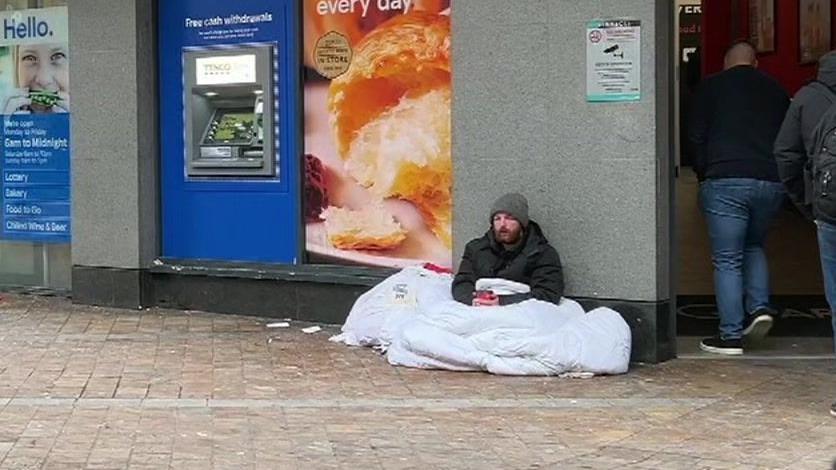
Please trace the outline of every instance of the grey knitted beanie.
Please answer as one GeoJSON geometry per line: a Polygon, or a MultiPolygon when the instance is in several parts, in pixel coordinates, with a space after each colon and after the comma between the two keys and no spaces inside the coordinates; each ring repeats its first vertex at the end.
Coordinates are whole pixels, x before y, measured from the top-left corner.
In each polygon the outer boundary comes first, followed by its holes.
{"type": "Polygon", "coordinates": [[[496,200],[492,206],[490,216],[491,222],[496,214],[500,212],[506,213],[514,217],[523,227],[527,227],[529,222],[529,210],[528,203],[525,197],[518,193],[510,193],[502,196],[496,200]]]}

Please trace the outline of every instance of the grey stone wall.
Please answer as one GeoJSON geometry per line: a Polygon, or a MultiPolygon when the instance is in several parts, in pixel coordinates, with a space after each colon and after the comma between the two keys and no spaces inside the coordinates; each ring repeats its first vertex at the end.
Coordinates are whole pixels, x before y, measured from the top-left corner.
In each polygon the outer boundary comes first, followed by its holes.
{"type": "Polygon", "coordinates": [[[656,0],[456,0],[453,4],[454,101],[453,105],[454,205],[454,253],[458,259],[465,243],[488,228],[488,209],[493,199],[507,191],[519,191],[529,197],[533,219],[539,222],[560,253],[566,273],[568,294],[572,296],[645,301],[669,299],[668,272],[669,259],[668,148],[670,144],[667,91],[657,94],[657,80],[667,89],[667,44],[670,40],[670,1],[656,0]],[[586,103],[586,76],[585,23],[590,19],[611,18],[636,18],[642,21],[642,97],[640,103],[586,103]]]}
{"type": "Polygon", "coordinates": [[[130,269],[146,266],[157,253],[157,152],[155,28],[153,0],[74,0],[69,4],[70,78],[72,94],[71,134],[72,138],[73,237],[72,260],[75,266],[101,266],[130,269]]]}

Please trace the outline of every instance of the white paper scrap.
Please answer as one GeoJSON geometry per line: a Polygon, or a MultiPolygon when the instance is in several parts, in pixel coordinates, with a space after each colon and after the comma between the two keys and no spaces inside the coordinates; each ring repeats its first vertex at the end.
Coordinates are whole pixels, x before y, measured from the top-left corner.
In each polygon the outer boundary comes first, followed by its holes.
{"type": "Polygon", "coordinates": [[[318,326],[313,326],[311,327],[303,328],[301,331],[305,333],[310,334],[315,333],[321,331],[321,328],[318,326]]]}

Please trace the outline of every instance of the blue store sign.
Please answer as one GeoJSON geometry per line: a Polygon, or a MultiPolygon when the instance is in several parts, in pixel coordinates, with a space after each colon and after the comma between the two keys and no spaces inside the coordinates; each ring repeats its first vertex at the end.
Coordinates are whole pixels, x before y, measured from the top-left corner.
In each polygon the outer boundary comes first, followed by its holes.
{"type": "Polygon", "coordinates": [[[0,129],[0,147],[2,151],[2,239],[68,243],[71,237],[70,190],[70,120],[69,61],[66,7],[1,12],[2,37],[0,45],[0,102],[2,117],[0,129]]]}

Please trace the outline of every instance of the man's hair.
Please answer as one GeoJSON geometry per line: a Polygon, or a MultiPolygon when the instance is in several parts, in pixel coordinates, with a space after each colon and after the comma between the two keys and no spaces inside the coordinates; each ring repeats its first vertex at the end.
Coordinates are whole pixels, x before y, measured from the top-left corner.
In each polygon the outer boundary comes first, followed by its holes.
{"type": "Polygon", "coordinates": [[[757,60],[757,50],[753,44],[746,40],[739,40],[732,43],[728,48],[724,56],[724,61],[726,64],[741,63],[754,64],[757,60]]]}

